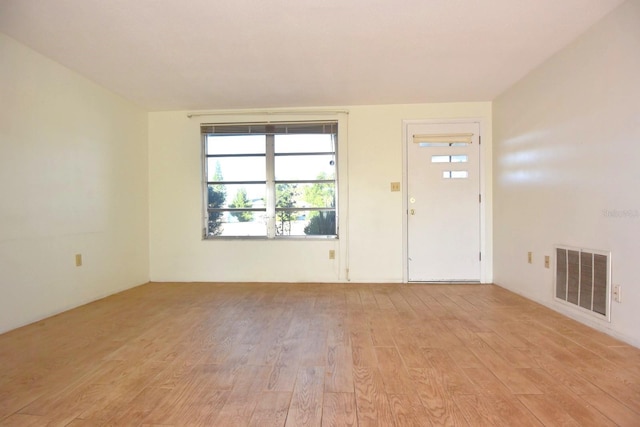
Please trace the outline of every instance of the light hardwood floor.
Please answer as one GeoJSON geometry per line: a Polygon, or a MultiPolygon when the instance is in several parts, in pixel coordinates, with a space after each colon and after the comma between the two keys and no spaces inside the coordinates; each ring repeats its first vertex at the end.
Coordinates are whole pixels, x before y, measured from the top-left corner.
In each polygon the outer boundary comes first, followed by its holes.
{"type": "Polygon", "coordinates": [[[428,426],[432,425],[579,426],[640,426],[640,351],[493,285],[215,284],[151,284],[127,291],[0,336],[0,426],[103,426],[152,425],[175,426],[428,426]]]}

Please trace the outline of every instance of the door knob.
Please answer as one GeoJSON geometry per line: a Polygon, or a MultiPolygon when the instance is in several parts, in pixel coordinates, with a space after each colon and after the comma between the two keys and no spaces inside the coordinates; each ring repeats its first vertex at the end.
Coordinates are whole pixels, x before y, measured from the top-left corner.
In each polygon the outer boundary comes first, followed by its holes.
{"type": "Polygon", "coordinates": [[[411,215],[415,215],[415,209],[411,209],[410,212],[411,215]]]}

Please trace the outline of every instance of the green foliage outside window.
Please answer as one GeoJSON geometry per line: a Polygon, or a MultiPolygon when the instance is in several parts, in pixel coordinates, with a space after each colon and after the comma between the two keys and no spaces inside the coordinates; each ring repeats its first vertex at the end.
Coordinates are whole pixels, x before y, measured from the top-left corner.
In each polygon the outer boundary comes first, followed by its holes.
{"type": "MultiPolygon", "coordinates": [[[[276,208],[292,208],[296,207],[296,199],[298,196],[297,184],[276,184],[276,208]]],[[[291,235],[291,224],[296,218],[297,213],[294,211],[277,211],[276,216],[276,235],[291,235]]]]}
{"type": "MultiPolygon", "coordinates": [[[[336,234],[336,222],[335,211],[331,212],[320,212],[316,211],[309,214],[309,222],[305,227],[303,232],[307,235],[332,235],[336,234]]],[[[335,190],[334,185],[325,183],[317,183],[312,186],[305,188],[304,196],[304,200],[311,206],[335,207],[335,190]]],[[[317,176],[318,180],[330,179],[324,172],[317,176]]]]}
{"type": "MultiPolygon", "coordinates": [[[[234,201],[228,206],[231,208],[251,208],[252,204],[249,200],[247,196],[247,190],[244,188],[240,188],[237,192],[234,201]]],[[[253,212],[249,211],[245,211],[243,212],[231,212],[231,215],[235,217],[240,222],[250,222],[253,218],[253,212]]]]}
{"type": "MultiPolygon", "coordinates": [[[[226,199],[226,190],[224,185],[217,184],[208,185],[208,208],[220,208],[223,206],[226,199]]],[[[208,234],[215,236],[220,235],[223,231],[222,226],[223,212],[208,212],[208,234]]],[[[223,179],[220,163],[216,161],[216,167],[213,179],[215,181],[222,181],[223,179]]]]}

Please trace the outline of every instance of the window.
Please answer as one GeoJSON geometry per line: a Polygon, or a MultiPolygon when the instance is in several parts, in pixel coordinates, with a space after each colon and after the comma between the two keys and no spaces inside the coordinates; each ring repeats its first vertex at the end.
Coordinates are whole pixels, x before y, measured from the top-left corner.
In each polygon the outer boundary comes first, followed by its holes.
{"type": "Polygon", "coordinates": [[[336,238],[338,234],[337,223],[337,122],[290,123],[201,125],[203,143],[204,163],[205,199],[206,209],[204,238],[229,237],[264,237],[268,238],[311,237],[336,238]]]}
{"type": "Polygon", "coordinates": [[[466,155],[433,155],[432,158],[432,163],[461,163],[468,162],[468,156],[466,155]]]}
{"type": "Polygon", "coordinates": [[[442,177],[445,179],[464,179],[468,178],[468,171],[464,170],[446,170],[442,172],[442,177]]]}

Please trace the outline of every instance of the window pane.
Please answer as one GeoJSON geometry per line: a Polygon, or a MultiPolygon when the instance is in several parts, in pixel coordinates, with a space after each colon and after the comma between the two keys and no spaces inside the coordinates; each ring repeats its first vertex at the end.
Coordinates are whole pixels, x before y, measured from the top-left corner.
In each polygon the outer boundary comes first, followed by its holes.
{"type": "Polygon", "coordinates": [[[220,158],[207,158],[207,181],[266,181],[266,164],[265,157],[224,157],[220,158]]]}
{"type": "Polygon", "coordinates": [[[290,156],[275,156],[275,180],[304,180],[327,179],[333,179],[335,176],[335,158],[331,155],[294,155],[290,156]]]}
{"type": "Polygon", "coordinates": [[[448,179],[464,179],[468,178],[468,171],[464,170],[460,171],[454,171],[443,171],[443,175],[442,173],[443,178],[448,179]]]}
{"type": "Polygon", "coordinates": [[[296,207],[300,207],[307,208],[305,207],[326,208],[335,207],[335,183],[313,183],[297,184],[297,191],[298,195],[296,207]]]}
{"type": "Polygon", "coordinates": [[[313,152],[335,152],[335,147],[333,135],[329,134],[293,134],[291,135],[275,135],[275,153],[290,153],[313,152]]]}
{"type": "Polygon", "coordinates": [[[265,142],[267,138],[263,135],[234,135],[230,136],[212,135],[207,135],[207,147],[206,154],[211,155],[234,154],[264,154],[266,145],[265,142]]]}
{"type": "Polygon", "coordinates": [[[228,237],[257,236],[266,236],[267,230],[267,225],[266,212],[262,211],[242,211],[238,212],[222,212],[221,225],[221,231],[219,236],[228,237]]]}
{"type": "Polygon", "coordinates": [[[336,221],[335,210],[329,211],[288,210],[276,212],[276,236],[331,236],[336,235],[336,221]]]}
{"type": "Polygon", "coordinates": [[[467,162],[468,160],[468,156],[466,155],[452,155],[451,157],[451,161],[452,163],[467,162]]]}
{"type": "Polygon", "coordinates": [[[232,185],[224,184],[214,184],[208,186],[208,208],[256,208],[261,209],[265,208],[266,192],[266,184],[236,184],[232,185]]]}
{"type": "Polygon", "coordinates": [[[449,163],[450,161],[450,156],[446,155],[433,155],[432,158],[432,163],[449,163]]]}
{"type": "Polygon", "coordinates": [[[299,188],[299,184],[276,184],[276,208],[290,208],[301,207],[301,192],[299,188]]]}
{"type": "Polygon", "coordinates": [[[432,163],[456,163],[467,162],[468,160],[468,156],[466,155],[433,155],[432,158],[432,163]]]}
{"type": "MultiPolygon", "coordinates": [[[[208,234],[212,236],[266,236],[266,211],[222,211],[208,212],[208,234]]],[[[247,208],[264,209],[265,204],[266,186],[262,184],[256,185],[208,185],[208,208],[222,209],[227,208],[247,208]]]]}

